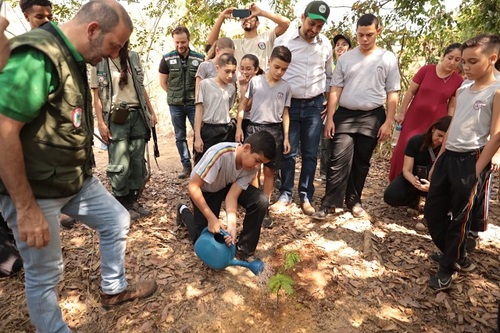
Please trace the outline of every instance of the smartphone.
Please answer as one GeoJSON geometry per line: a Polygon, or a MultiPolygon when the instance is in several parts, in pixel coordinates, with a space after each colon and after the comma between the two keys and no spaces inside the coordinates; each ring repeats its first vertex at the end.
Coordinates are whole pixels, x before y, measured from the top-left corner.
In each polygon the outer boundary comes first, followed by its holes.
{"type": "Polygon", "coordinates": [[[420,179],[426,179],[427,181],[428,175],[428,170],[426,166],[421,166],[417,165],[416,168],[416,176],[420,179]]]}
{"type": "Polygon", "coordinates": [[[249,17],[251,13],[249,9],[234,9],[232,13],[233,18],[234,17],[243,18],[249,17]]]}

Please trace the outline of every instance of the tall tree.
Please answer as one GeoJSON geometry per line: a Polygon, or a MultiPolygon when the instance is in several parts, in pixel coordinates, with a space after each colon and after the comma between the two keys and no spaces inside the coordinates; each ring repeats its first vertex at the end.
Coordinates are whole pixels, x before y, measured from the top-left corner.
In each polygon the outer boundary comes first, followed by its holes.
{"type": "Polygon", "coordinates": [[[498,14],[500,11],[500,2],[497,0],[463,0],[459,8],[458,20],[462,38],[464,40],[468,39],[480,33],[487,32],[496,33],[500,33],[500,20],[498,14]]]}

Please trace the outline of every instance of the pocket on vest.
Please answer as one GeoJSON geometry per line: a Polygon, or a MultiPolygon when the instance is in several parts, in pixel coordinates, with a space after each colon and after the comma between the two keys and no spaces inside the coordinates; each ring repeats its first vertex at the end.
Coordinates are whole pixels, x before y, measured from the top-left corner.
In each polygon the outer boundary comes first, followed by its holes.
{"type": "Polygon", "coordinates": [[[76,167],[64,167],[30,173],[29,180],[36,198],[51,198],[68,197],[77,193],[82,188],[85,177],[82,168],[76,167]]]}
{"type": "Polygon", "coordinates": [[[106,169],[108,176],[113,176],[111,175],[122,173],[124,170],[124,166],[122,165],[108,165],[106,169]]]}

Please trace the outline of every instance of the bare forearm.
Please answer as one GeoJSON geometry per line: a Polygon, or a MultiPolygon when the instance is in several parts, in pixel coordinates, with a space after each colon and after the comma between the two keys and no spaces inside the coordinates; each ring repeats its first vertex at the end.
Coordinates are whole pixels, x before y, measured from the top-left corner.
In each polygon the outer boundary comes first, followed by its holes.
{"type": "Polygon", "coordinates": [[[19,138],[19,133],[16,134],[8,130],[4,130],[4,126],[2,126],[0,136],[0,176],[15,206],[17,211],[24,210],[35,202],[35,198],[27,178],[25,164],[21,142],[19,138]]]}
{"type": "Polygon", "coordinates": [[[92,89],[93,93],[94,105],[94,107],[98,124],[104,123],[103,110],[101,101],[99,95],[99,91],[97,88],[93,88],[95,89],[92,89]]]}
{"type": "Polygon", "coordinates": [[[225,19],[224,12],[219,15],[219,16],[214,24],[214,25],[209,33],[207,40],[207,44],[212,45],[218,40],[220,32],[221,27],[225,19]]]}
{"type": "Polygon", "coordinates": [[[335,113],[337,106],[342,90],[342,88],[338,87],[331,87],[328,95],[327,112],[327,120],[333,120],[333,117],[335,113]]]}
{"type": "Polygon", "coordinates": [[[390,92],[387,97],[386,106],[386,122],[390,123],[391,124],[391,126],[394,121],[397,106],[398,98],[398,92],[390,92]]]}
{"type": "Polygon", "coordinates": [[[414,96],[412,92],[411,91],[407,91],[404,96],[403,99],[403,100],[399,109],[399,113],[403,114],[403,116],[406,112],[411,101],[413,100],[414,96]]]}
{"type": "Polygon", "coordinates": [[[289,109],[290,108],[286,107],[283,114],[283,136],[284,140],[288,140],[289,138],[289,130],[290,120],[289,113],[289,109]]]}
{"type": "Polygon", "coordinates": [[[197,103],[199,104],[196,104],[195,115],[195,124],[194,128],[195,134],[195,138],[201,138],[201,130],[203,114],[203,106],[201,103],[197,103]]]}
{"type": "Polygon", "coordinates": [[[213,220],[217,218],[210,208],[206,202],[202,192],[201,188],[192,184],[188,184],[188,191],[191,199],[196,206],[207,220],[209,221],[213,220]]]}

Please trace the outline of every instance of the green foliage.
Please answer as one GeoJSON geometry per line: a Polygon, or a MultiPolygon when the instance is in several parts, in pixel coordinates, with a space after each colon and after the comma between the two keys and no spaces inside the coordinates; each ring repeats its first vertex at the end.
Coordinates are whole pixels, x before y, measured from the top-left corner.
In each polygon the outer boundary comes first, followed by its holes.
{"type": "Polygon", "coordinates": [[[269,290],[277,296],[277,304],[279,304],[279,299],[280,291],[283,290],[286,295],[290,296],[294,294],[293,284],[294,284],[293,278],[286,273],[295,268],[296,264],[301,261],[300,254],[296,251],[285,252],[284,259],[284,263],[278,273],[271,277],[268,282],[268,286],[269,290]]]}
{"type": "Polygon", "coordinates": [[[287,271],[293,269],[296,265],[298,263],[301,261],[300,254],[296,251],[293,251],[285,253],[285,257],[284,270],[287,271]]]}
{"type": "Polygon", "coordinates": [[[278,293],[281,289],[284,290],[287,295],[292,295],[294,294],[294,290],[292,286],[294,283],[293,279],[289,276],[284,274],[278,273],[270,278],[268,284],[269,288],[272,293],[278,294],[278,293]]]}
{"type": "Polygon", "coordinates": [[[466,40],[480,33],[487,32],[496,33],[500,33],[500,20],[497,13],[500,12],[500,2],[497,0],[463,0],[459,8],[458,21],[462,40],[466,40]]]}

